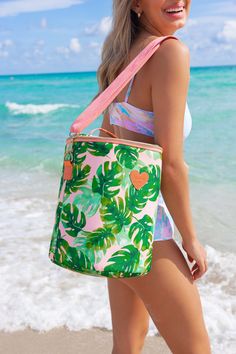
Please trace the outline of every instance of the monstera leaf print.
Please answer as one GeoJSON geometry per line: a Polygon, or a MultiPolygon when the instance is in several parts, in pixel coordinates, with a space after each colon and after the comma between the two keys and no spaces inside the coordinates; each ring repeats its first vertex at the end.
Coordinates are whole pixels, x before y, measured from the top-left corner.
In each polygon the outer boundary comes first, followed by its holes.
{"type": "Polygon", "coordinates": [[[140,193],[145,194],[148,198],[150,200],[155,202],[157,200],[159,193],[160,189],[161,175],[161,171],[159,165],[150,165],[140,168],[140,173],[144,172],[144,171],[148,173],[149,174],[149,178],[147,183],[139,190],[140,193]]]}
{"type": "Polygon", "coordinates": [[[144,215],[144,217],[136,222],[132,224],[129,230],[129,236],[130,238],[137,247],[139,250],[141,247],[142,251],[143,251],[149,248],[152,241],[153,221],[151,217],[147,215],[144,215]]]}
{"type": "Polygon", "coordinates": [[[74,199],[73,204],[78,205],[81,209],[86,215],[87,217],[91,217],[96,214],[101,202],[101,195],[98,193],[93,193],[92,188],[86,186],[82,186],[81,185],[80,190],[81,193],[76,195],[74,199]]]}
{"type": "Polygon", "coordinates": [[[121,165],[127,168],[131,169],[135,166],[139,156],[139,153],[140,149],[132,147],[125,145],[119,145],[114,148],[114,149],[117,159],[121,165]]]}
{"type": "Polygon", "coordinates": [[[140,253],[136,247],[132,245],[128,245],[123,247],[119,250],[114,253],[108,260],[109,264],[111,261],[112,263],[108,265],[104,268],[104,271],[110,272],[117,273],[117,270],[121,271],[125,275],[129,276],[130,273],[134,273],[136,270],[139,264],[140,253]]]}
{"type": "Polygon", "coordinates": [[[68,265],[70,267],[75,269],[84,270],[92,270],[96,271],[93,265],[90,261],[88,257],[82,251],[75,249],[77,248],[70,247],[66,240],[62,239],[61,238],[59,245],[58,252],[56,253],[55,260],[60,264],[68,265]]]}
{"type": "Polygon", "coordinates": [[[111,228],[112,232],[116,234],[120,232],[123,226],[128,225],[131,223],[132,219],[132,212],[130,211],[122,198],[118,196],[118,199],[112,198],[111,200],[103,198],[102,203],[102,205],[100,209],[100,215],[103,222],[104,222],[107,227],[111,228]]]}
{"type": "Polygon", "coordinates": [[[84,161],[86,159],[86,155],[79,156],[79,154],[74,154],[73,159],[73,164],[76,165],[81,165],[84,161]]]}
{"type": "Polygon", "coordinates": [[[55,215],[55,221],[53,229],[52,236],[50,244],[49,251],[50,252],[54,253],[57,245],[57,241],[60,236],[61,236],[59,226],[60,219],[62,208],[62,202],[58,202],[58,203],[55,215]]]}
{"type": "Polygon", "coordinates": [[[95,156],[105,156],[110,152],[113,147],[113,144],[109,143],[107,143],[101,142],[103,143],[97,142],[88,142],[88,149],[89,153],[95,156]]]}
{"type": "Polygon", "coordinates": [[[63,164],[62,171],[60,180],[59,185],[59,189],[57,197],[59,201],[60,194],[63,186],[64,180],[63,176],[64,170],[64,162],[63,164]]]}
{"type": "Polygon", "coordinates": [[[142,211],[146,204],[148,200],[156,201],[158,197],[160,189],[160,180],[161,182],[160,173],[160,167],[157,165],[147,165],[149,166],[141,167],[139,170],[140,173],[144,172],[148,172],[149,178],[146,184],[139,189],[137,189],[131,184],[129,188],[130,189],[126,189],[125,195],[129,208],[132,212],[136,214],[142,211]]]}
{"type": "Polygon", "coordinates": [[[77,165],[83,164],[81,163],[86,159],[86,155],[85,152],[86,152],[88,147],[88,143],[86,142],[74,142],[73,145],[73,163],[77,165]],[[81,154],[85,154],[81,156],[80,156],[81,154]]]}
{"type": "Polygon", "coordinates": [[[64,205],[62,211],[61,217],[61,221],[68,235],[73,236],[71,237],[76,237],[78,234],[86,224],[86,220],[85,215],[81,210],[81,215],[80,220],[78,223],[79,210],[76,205],[68,203],[69,204],[64,205]]]}
{"type": "Polygon", "coordinates": [[[136,214],[141,212],[145,206],[148,200],[148,196],[143,191],[143,186],[140,190],[136,190],[134,186],[132,184],[129,189],[128,187],[125,192],[125,199],[129,209],[134,213],[136,214]]]}
{"type": "Polygon", "coordinates": [[[59,225],[60,217],[62,209],[62,205],[63,203],[59,201],[57,205],[57,207],[55,215],[55,221],[54,228],[57,229],[59,225]]]}
{"type": "Polygon", "coordinates": [[[84,166],[84,168],[83,169],[82,165],[76,165],[76,163],[73,167],[73,173],[72,178],[71,180],[67,180],[65,190],[65,194],[70,194],[73,192],[77,192],[82,185],[86,184],[88,177],[90,173],[91,167],[88,165],[84,166]]]}
{"type": "Polygon", "coordinates": [[[152,251],[153,247],[150,247],[149,251],[146,258],[144,262],[144,266],[147,271],[150,271],[152,263],[152,259],[153,255],[152,251]]]}
{"type": "Polygon", "coordinates": [[[116,162],[113,162],[105,161],[104,164],[99,166],[96,172],[96,175],[94,175],[92,183],[92,189],[94,193],[98,193],[103,196],[110,199],[111,198],[118,194],[120,190],[120,187],[123,175],[123,171],[121,166],[116,162]],[[104,175],[102,171],[102,170],[104,167],[104,175]],[[110,167],[109,169],[109,165],[110,163],[110,167]]]}
{"type": "Polygon", "coordinates": [[[78,142],[80,141],[75,141],[73,144],[73,152],[76,154],[83,154],[85,151],[86,153],[86,151],[88,147],[88,143],[84,141],[78,142]]]}
{"type": "Polygon", "coordinates": [[[111,231],[111,229],[104,227],[106,228],[98,228],[95,230],[91,232],[85,231],[81,231],[80,237],[79,237],[74,241],[74,245],[81,247],[85,247],[89,249],[101,250],[105,251],[115,243],[116,239],[114,235],[111,231]]]}

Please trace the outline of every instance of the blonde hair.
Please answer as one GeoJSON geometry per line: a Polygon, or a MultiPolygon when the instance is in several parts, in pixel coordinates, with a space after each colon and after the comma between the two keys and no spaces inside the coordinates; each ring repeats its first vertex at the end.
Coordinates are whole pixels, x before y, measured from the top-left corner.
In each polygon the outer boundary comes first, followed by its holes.
{"type": "Polygon", "coordinates": [[[139,21],[136,13],[131,9],[132,5],[132,0],[113,0],[112,13],[112,28],[103,44],[101,56],[101,62],[97,70],[97,79],[99,87],[99,93],[92,99],[94,100],[116,77],[126,62],[128,57],[130,48],[133,42],[140,30],[139,21]]]}

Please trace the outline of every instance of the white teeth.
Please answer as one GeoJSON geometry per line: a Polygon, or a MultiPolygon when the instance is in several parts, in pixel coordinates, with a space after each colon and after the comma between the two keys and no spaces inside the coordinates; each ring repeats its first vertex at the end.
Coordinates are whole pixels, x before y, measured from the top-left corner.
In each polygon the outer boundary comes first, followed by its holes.
{"type": "Polygon", "coordinates": [[[178,12],[183,11],[183,7],[181,8],[172,8],[165,10],[166,12],[170,13],[174,12],[178,12]]]}

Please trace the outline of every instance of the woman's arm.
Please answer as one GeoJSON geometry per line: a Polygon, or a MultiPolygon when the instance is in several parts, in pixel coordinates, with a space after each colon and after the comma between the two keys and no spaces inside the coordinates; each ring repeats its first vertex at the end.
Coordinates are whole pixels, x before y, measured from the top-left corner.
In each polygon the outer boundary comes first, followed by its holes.
{"type": "Polygon", "coordinates": [[[174,39],[169,39],[162,43],[160,47],[150,59],[150,75],[152,95],[153,110],[155,114],[154,129],[155,143],[163,148],[162,176],[161,187],[161,191],[168,209],[170,212],[183,240],[188,241],[196,239],[196,233],[193,222],[191,213],[189,193],[188,168],[184,161],[183,144],[184,139],[183,134],[185,109],[189,83],[190,73],[190,67],[189,50],[181,41],[174,39]]]}

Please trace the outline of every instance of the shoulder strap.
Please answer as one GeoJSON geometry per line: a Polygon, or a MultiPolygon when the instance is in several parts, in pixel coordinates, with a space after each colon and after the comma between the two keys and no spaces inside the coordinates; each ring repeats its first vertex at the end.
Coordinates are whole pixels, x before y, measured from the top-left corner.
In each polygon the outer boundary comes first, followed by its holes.
{"type": "Polygon", "coordinates": [[[169,38],[179,39],[174,36],[171,35],[159,37],[152,41],[133,59],[119,75],[115,78],[109,86],[94,99],[91,103],[75,120],[72,124],[70,128],[70,133],[80,133],[85,128],[89,125],[101,114],[127,84],[130,80],[155,52],[163,41],[169,38]]]}

